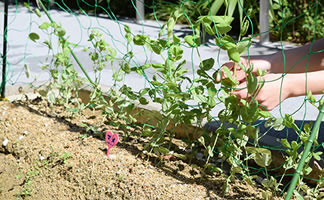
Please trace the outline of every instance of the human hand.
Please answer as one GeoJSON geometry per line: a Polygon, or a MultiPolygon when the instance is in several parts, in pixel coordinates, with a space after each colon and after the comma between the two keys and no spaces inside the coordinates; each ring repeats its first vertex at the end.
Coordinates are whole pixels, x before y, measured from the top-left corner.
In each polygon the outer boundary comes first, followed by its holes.
{"type": "MultiPolygon", "coordinates": [[[[241,64],[247,69],[248,69],[253,65],[252,73],[256,74],[258,70],[259,69],[263,71],[265,70],[270,71],[271,67],[270,56],[251,56],[249,60],[247,57],[241,57],[239,64],[241,64]]],[[[241,82],[245,80],[246,75],[245,73],[238,64],[232,61],[231,61],[224,63],[221,68],[226,66],[230,71],[233,78],[241,83],[241,82]],[[234,72],[236,69],[236,76],[234,76],[234,72]]],[[[222,78],[223,79],[227,77],[226,76],[222,69],[221,70],[221,72],[220,76],[217,76],[216,81],[220,82],[222,78]]]]}
{"type": "MultiPolygon", "coordinates": [[[[259,104],[261,104],[267,110],[271,110],[277,106],[281,102],[291,96],[291,89],[292,85],[290,84],[289,83],[289,79],[287,79],[280,74],[267,74],[263,77],[265,82],[263,86],[257,93],[258,94],[254,94],[254,100],[257,100],[259,104]]],[[[236,87],[239,88],[230,94],[235,94],[238,98],[243,99],[250,99],[252,98],[248,95],[247,86],[247,82],[243,81],[236,87]]]]}

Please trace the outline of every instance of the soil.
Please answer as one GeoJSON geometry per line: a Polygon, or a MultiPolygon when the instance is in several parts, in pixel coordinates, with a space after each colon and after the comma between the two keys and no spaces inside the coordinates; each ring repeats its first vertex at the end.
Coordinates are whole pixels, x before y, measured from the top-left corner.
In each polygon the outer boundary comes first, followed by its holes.
{"type": "MultiPolygon", "coordinates": [[[[228,193],[224,194],[223,188],[225,177],[219,174],[207,175],[201,172],[198,167],[187,163],[174,157],[165,157],[164,159],[148,158],[142,154],[146,139],[138,136],[141,132],[141,127],[130,127],[126,132],[110,125],[99,111],[84,110],[81,114],[71,117],[62,106],[49,106],[47,102],[37,97],[34,101],[0,102],[0,200],[22,199],[151,199],[240,199],[262,199],[262,188],[249,185],[239,179],[231,183],[228,193]],[[102,135],[87,134],[86,127],[81,127],[81,123],[96,127],[100,133],[110,130],[119,134],[119,143],[111,149],[109,158],[106,156],[107,146],[102,135]]],[[[280,199],[278,196],[273,199],[280,199]]]]}

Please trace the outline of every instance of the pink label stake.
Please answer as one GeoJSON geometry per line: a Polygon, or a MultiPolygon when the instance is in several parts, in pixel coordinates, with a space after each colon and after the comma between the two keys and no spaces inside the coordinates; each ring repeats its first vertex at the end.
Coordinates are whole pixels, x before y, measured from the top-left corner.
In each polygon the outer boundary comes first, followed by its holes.
{"type": "Polygon", "coordinates": [[[108,131],[105,136],[106,142],[108,146],[107,153],[107,157],[109,157],[109,155],[110,149],[118,143],[119,138],[118,134],[114,133],[113,133],[110,131],[108,131]]]}

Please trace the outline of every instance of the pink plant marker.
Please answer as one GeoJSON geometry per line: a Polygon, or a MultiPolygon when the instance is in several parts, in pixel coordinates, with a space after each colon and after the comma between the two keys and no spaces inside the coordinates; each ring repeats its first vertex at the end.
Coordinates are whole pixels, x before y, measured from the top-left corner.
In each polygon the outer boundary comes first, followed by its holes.
{"type": "Polygon", "coordinates": [[[110,149],[118,143],[119,138],[118,134],[114,133],[113,133],[110,131],[108,131],[105,136],[106,142],[108,146],[107,153],[107,157],[109,157],[109,155],[110,149]]]}

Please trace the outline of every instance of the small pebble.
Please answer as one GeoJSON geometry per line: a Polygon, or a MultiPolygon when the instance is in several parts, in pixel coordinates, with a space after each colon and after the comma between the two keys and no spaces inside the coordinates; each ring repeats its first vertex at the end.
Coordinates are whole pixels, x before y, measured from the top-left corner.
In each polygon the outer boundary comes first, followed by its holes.
{"type": "Polygon", "coordinates": [[[26,135],[28,134],[28,131],[24,131],[23,134],[26,135]]]}
{"type": "Polygon", "coordinates": [[[7,138],[5,138],[2,144],[3,147],[6,147],[9,141],[7,138]]]}
{"type": "Polygon", "coordinates": [[[108,158],[111,159],[116,159],[117,155],[116,157],[116,154],[109,154],[108,158]]]}
{"type": "Polygon", "coordinates": [[[39,153],[39,158],[41,161],[45,159],[45,157],[40,154],[39,153]]]}
{"type": "Polygon", "coordinates": [[[19,136],[19,138],[17,139],[21,140],[25,137],[23,136],[19,136]]]}

